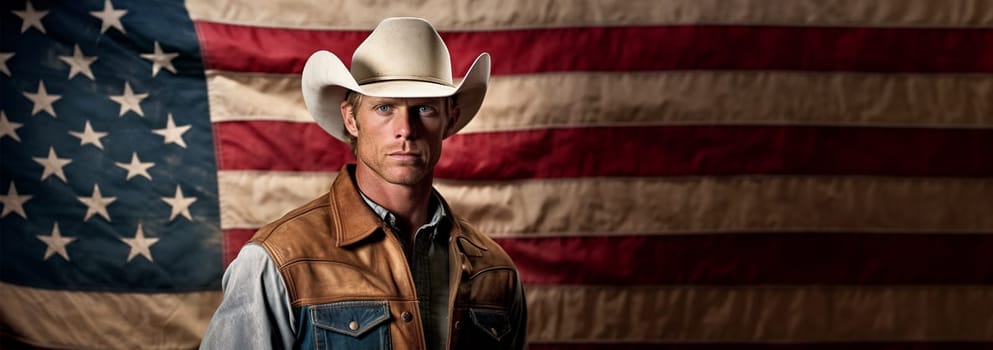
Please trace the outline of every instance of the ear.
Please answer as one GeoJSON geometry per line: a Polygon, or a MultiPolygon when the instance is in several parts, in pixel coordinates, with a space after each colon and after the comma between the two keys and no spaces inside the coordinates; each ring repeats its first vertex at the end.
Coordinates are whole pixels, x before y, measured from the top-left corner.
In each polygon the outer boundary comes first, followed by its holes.
{"type": "Polygon", "coordinates": [[[358,137],[358,129],[357,122],[353,116],[353,107],[349,104],[347,100],[343,100],[340,105],[340,109],[344,124],[346,130],[354,137],[358,137]]]}
{"type": "Polygon", "coordinates": [[[460,109],[457,105],[453,105],[450,109],[448,124],[445,130],[443,139],[449,137],[453,135],[457,132],[456,125],[460,118],[460,109]]]}

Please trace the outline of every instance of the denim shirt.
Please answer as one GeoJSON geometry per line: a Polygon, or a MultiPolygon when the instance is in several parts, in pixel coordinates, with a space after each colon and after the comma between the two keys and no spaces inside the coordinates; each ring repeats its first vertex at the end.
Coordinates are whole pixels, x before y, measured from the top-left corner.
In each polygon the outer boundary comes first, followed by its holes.
{"type": "Polygon", "coordinates": [[[200,345],[200,349],[292,349],[298,333],[296,316],[293,311],[284,280],[276,265],[264,248],[258,244],[250,243],[243,246],[236,258],[225,271],[222,281],[222,288],[225,294],[224,299],[210,322],[200,345]]]}

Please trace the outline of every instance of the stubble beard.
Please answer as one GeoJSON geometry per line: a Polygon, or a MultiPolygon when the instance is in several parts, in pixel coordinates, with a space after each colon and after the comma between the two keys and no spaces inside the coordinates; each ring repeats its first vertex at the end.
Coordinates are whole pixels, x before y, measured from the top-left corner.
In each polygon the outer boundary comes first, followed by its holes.
{"type": "Polygon", "coordinates": [[[399,162],[389,159],[388,152],[376,150],[370,154],[364,154],[361,150],[361,140],[357,145],[359,151],[357,155],[357,160],[374,173],[381,180],[389,184],[405,186],[413,186],[422,184],[425,180],[430,181],[430,175],[433,170],[433,166],[429,165],[427,161],[421,160],[413,162],[399,162]]]}

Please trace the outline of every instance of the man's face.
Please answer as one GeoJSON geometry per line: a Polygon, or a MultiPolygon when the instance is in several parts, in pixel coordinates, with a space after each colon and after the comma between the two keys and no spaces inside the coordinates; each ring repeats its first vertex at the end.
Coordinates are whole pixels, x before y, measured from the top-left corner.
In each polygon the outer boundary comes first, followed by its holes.
{"type": "Polygon", "coordinates": [[[341,107],[346,129],[349,133],[357,138],[355,149],[358,166],[368,168],[379,178],[388,183],[400,185],[415,185],[432,179],[431,174],[441,154],[442,140],[451,134],[455,120],[458,115],[458,109],[451,106],[448,98],[386,98],[363,96],[358,106],[354,107],[343,101],[341,107]]]}

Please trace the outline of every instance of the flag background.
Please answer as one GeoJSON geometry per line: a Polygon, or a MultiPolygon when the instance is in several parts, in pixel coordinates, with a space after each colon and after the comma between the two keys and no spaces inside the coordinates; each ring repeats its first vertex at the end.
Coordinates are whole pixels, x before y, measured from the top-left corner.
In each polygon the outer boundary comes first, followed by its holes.
{"type": "MultiPolygon", "coordinates": [[[[494,62],[490,91],[476,120],[447,141],[435,184],[456,210],[503,245],[521,269],[529,299],[529,339],[534,349],[601,348],[988,347],[993,341],[993,67],[993,3],[981,0],[831,0],[504,1],[318,2],[279,0],[260,3],[230,0],[156,4],[191,17],[193,45],[157,38],[170,51],[180,52],[179,74],[160,73],[138,91],[173,107],[146,110],[147,117],[117,116],[117,105],[107,100],[107,120],[147,120],[151,129],[162,128],[169,112],[183,125],[200,123],[213,137],[196,149],[212,151],[212,160],[180,163],[216,173],[216,203],[207,185],[190,208],[198,220],[168,222],[207,222],[213,204],[219,232],[203,231],[195,240],[211,247],[199,261],[218,273],[256,228],[325,191],[333,176],[351,157],[348,146],[335,141],[312,122],[299,95],[299,74],[308,55],[319,48],[334,52],[347,64],[354,49],[382,17],[406,15],[431,19],[447,41],[458,77],[480,52],[490,52],[494,62]],[[185,99],[167,95],[169,78],[205,84],[204,96],[185,99]]],[[[128,280],[81,287],[57,255],[42,261],[47,246],[34,236],[51,232],[51,219],[22,230],[22,217],[12,212],[0,218],[4,231],[4,333],[39,346],[109,347],[134,341],[163,348],[192,346],[217,301],[216,281],[184,288],[188,281],[178,278],[151,290],[128,280]],[[16,263],[34,259],[30,268],[62,275],[63,287],[23,282],[30,271],[12,272],[8,251],[23,248],[16,263]],[[54,310],[79,309],[77,317],[104,307],[108,319],[73,318],[54,310]],[[24,231],[26,250],[7,233],[24,231]],[[186,332],[161,330],[173,322],[184,324],[186,332]]],[[[137,86],[153,69],[139,54],[152,52],[152,37],[174,31],[164,24],[143,29],[137,4],[119,3],[114,8],[136,8],[122,19],[128,35],[104,35],[127,44],[135,70],[104,66],[114,76],[105,95],[119,95],[122,79],[137,86]]],[[[35,92],[39,79],[18,76],[29,64],[19,52],[7,62],[14,74],[4,76],[4,112],[26,130],[43,117],[20,92],[35,92]]],[[[45,147],[27,151],[23,174],[7,164],[15,139],[0,136],[5,164],[1,192],[14,180],[20,193],[41,196],[47,187],[22,188],[20,178],[36,180],[43,169],[26,157],[45,157],[45,147]]],[[[71,55],[72,45],[57,35],[55,19],[43,19],[60,54],[71,55]]],[[[34,198],[23,204],[30,223],[45,217],[34,198]]],[[[4,10],[4,34],[20,31],[21,19],[4,10]]],[[[96,28],[101,24],[86,12],[102,8],[96,1],[74,12],[96,28]]],[[[89,106],[72,104],[55,101],[59,117],[89,106]]],[[[67,245],[72,262],[83,265],[72,249],[85,244],[82,237],[67,245]]],[[[154,190],[156,197],[173,196],[174,182],[154,190]]],[[[134,224],[110,230],[119,236],[134,236],[134,224]]],[[[52,66],[63,81],[69,66],[52,66]]],[[[154,179],[184,180],[161,171],[154,179]]],[[[38,10],[64,5],[36,1],[38,10]]],[[[92,180],[75,191],[89,196],[92,180]]],[[[110,157],[126,163],[128,152],[110,157]]],[[[11,52],[6,36],[0,52],[11,52]]],[[[32,28],[19,35],[43,35],[32,28]]]]}

